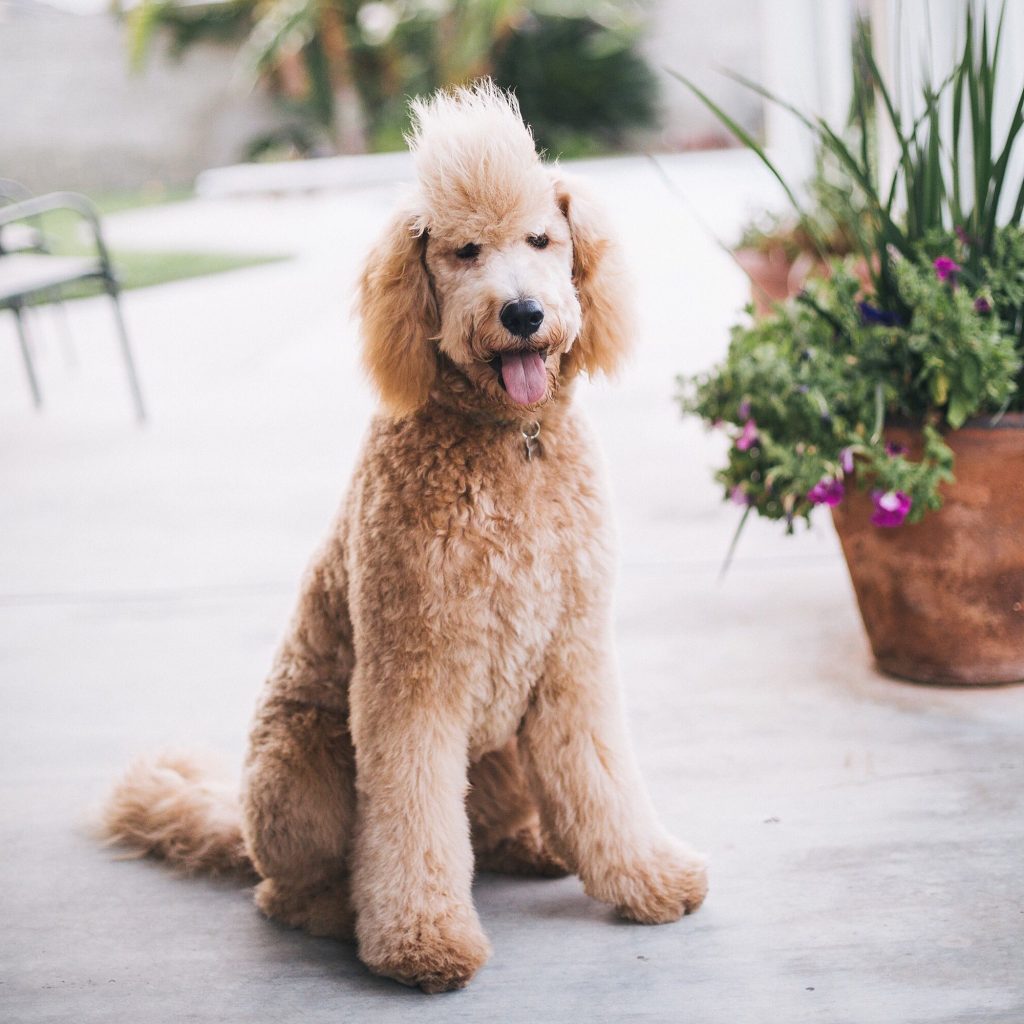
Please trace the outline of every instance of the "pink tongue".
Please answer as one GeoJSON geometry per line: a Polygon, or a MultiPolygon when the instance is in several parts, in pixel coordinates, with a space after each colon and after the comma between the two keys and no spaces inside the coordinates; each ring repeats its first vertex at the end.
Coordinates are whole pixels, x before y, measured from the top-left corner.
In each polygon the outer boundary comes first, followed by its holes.
{"type": "Polygon", "coordinates": [[[514,402],[521,405],[531,405],[542,400],[546,392],[547,382],[546,370],[541,355],[536,352],[506,352],[501,354],[501,375],[505,388],[514,402]]]}

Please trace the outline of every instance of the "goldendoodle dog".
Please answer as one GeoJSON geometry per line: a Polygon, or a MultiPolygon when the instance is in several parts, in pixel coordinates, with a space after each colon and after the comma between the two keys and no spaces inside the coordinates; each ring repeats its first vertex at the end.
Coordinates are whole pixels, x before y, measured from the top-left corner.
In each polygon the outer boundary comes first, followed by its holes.
{"type": "Polygon", "coordinates": [[[257,905],[267,916],[317,935],[355,936],[361,959],[374,971],[430,992],[464,987],[491,952],[470,893],[475,869],[550,875],[575,871],[590,894],[638,923],[667,923],[700,906],[707,887],[703,860],[662,829],[641,781],[624,727],[609,629],[613,559],[598,461],[571,398],[577,376],[613,370],[626,349],[633,322],[618,251],[595,204],[556,167],[543,165],[514,99],[486,82],[414,103],[411,139],[418,182],[371,253],[361,279],[359,300],[366,368],[382,399],[340,514],[306,575],[298,608],[263,691],[252,730],[241,796],[213,780],[191,757],[164,757],[133,767],[104,808],[107,836],[191,870],[254,870],[257,905]]]}

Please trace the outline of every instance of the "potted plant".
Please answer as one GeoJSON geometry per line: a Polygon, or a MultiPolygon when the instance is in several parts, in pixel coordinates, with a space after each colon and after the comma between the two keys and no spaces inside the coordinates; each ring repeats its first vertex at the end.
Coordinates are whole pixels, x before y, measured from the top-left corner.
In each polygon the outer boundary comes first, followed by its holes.
{"type": "Polygon", "coordinates": [[[874,64],[866,32],[859,31],[860,57],[874,78],[883,111],[898,141],[899,160],[890,178],[882,180],[867,110],[859,115],[865,145],[851,148],[825,122],[805,119],[821,145],[835,155],[855,183],[867,214],[855,232],[856,250],[869,279],[864,283],[849,259],[766,319],[734,328],[727,358],[710,372],[681,382],[681,407],[730,432],[732,445],[718,477],[730,499],[752,512],[785,522],[789,531],[821,505],[831,509],[879,668],[894,675],[927,682],[990,683],[1024,680],[1024,233],[1024,183],[1007,181],[1007,169],[1024,120],[1023,89],[1005,139],[994,140],[990,121],[1001,30],[977,32],[968,10],[963,55],[939,87],[925,86],[923,114],[908,126],[874,64]],[[942,98],[948,89],[950,100],[944,121],[942,98]]]}
{"type": "Polygon", "coordinates": [[[831,260],[848,256],[855,251],[855,223],[864,215],[853,203],[854,188],[840,167],[823,152],[819,151],[816,162],[816,172],[806,187],[810,200],[810,211],[798,215],[762,214],[748,221],[733,252],[736,261],[751,280],[751,302],[756,316],[768,316],[774,304],[796,296],[811,276],[828,276],[831,260]]]}
{"type": "Polygon", "coordinates": [[[748,222],[733,253],[735,260],[751,280],[751,302],[756,316],[769,315],[775,303],[796,296],[813,272],[823,266],[799,222],[769,214],[748,222]]]}

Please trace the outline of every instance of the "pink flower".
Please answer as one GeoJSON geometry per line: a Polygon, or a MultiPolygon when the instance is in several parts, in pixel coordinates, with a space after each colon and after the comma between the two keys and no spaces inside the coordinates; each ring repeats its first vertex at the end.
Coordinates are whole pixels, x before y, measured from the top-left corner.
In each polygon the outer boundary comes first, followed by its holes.
{"type": "Polygon", "coordinates": [[[751,415],[751,406],[749,400],[744,399],[738,406],[738,414],[740,419],[749,419],[751,415]]]}
{"type": "Polygon", "coordinates": [[[854,471],[854,458],[852,450],[849,446],[841,450],[839,455],[841,468],[844,474],[849,475],[854,471]]]}
{"type": "Polygon", "coordinates": [[[840,480],[835,478],[823,477],[807,494],[807,499],[814,505],[826,505],[833,507],[839,504],[845,496],[845,486],[840,480]]]}
{"type": "Polygon", "coordinates": [[[988,298],[981,296],[976,299],[974,303],[974,308],[977,313],[984,315],[990,314],[992,311],[992,305],[988,298]]]}
{"type": "Polygon", "coordinates": [[[945,281],[962,269],[952,258],[945,256],[940,256],[934,260],[933,265],[937,276],[940,281],[945,281]]]}
{"type": "Polygon", "coordinates": [[[746,506],[752,503],[751,498],[746,493],[740,485],[735,485],[730,492],[730,500],[735,504],[741,506],[746,506]]]}
{"type": "Polygon", "coordinates": [[[742,433],[736,442],[736,448],[741,451],[747,451],[757,443],[759,439],[756,422],[752,418],[747,420],[744,425],[742,433]]]}
{"type": "Polygon", "coordinates": [[[881,527],[897,527],[903,524],[912,506],[912,500],[909,495],[901,491],[891,491],[883,492],[879,490],[874,490],[871,495],[875,510],[871,518],[871,524],[881,527]]]}

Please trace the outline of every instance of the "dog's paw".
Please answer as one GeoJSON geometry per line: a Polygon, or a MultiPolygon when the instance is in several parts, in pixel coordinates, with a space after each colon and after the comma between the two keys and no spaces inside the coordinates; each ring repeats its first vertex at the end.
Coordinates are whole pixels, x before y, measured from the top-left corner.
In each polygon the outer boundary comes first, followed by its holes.
{"type": "Polygon", "coordinates": [[[563,877],[570,873],[569,868],[546,844],[538,828],[528,827],[498,841],[488,848],[476,851],[476,866],[478,871],[515,875],[555,878],[563,877]]]}
{"type": "Polygon", "coordinates": [[[351,907],[346,880],[307,886],[288,885],[273,879],[265,879],[257,885],[254,898],[257,907],[265,916],[289,927],[300,928],[315,937],[337,939],[350,942],[354,937],[354,914],[351,907]]]}
{"type": "Polygon", "coordinates": [[[378,941],[363,939],[360,946],[360,958],[376,973],[431,994],[464,988],[490,956],[491,946],[475,920],[448,918],[440,920],[411,919],[378,941]]]}
{"type": "Polygon", "coordinates": [[[708,887],[706,863],[703,858],[679,842],[661,843],[653,854],[624,866],[599,897],[614,905],[617,912],[624,918],[644,924],[660,924],[672,922],[698,909],[704,900],[708,887]]]}

